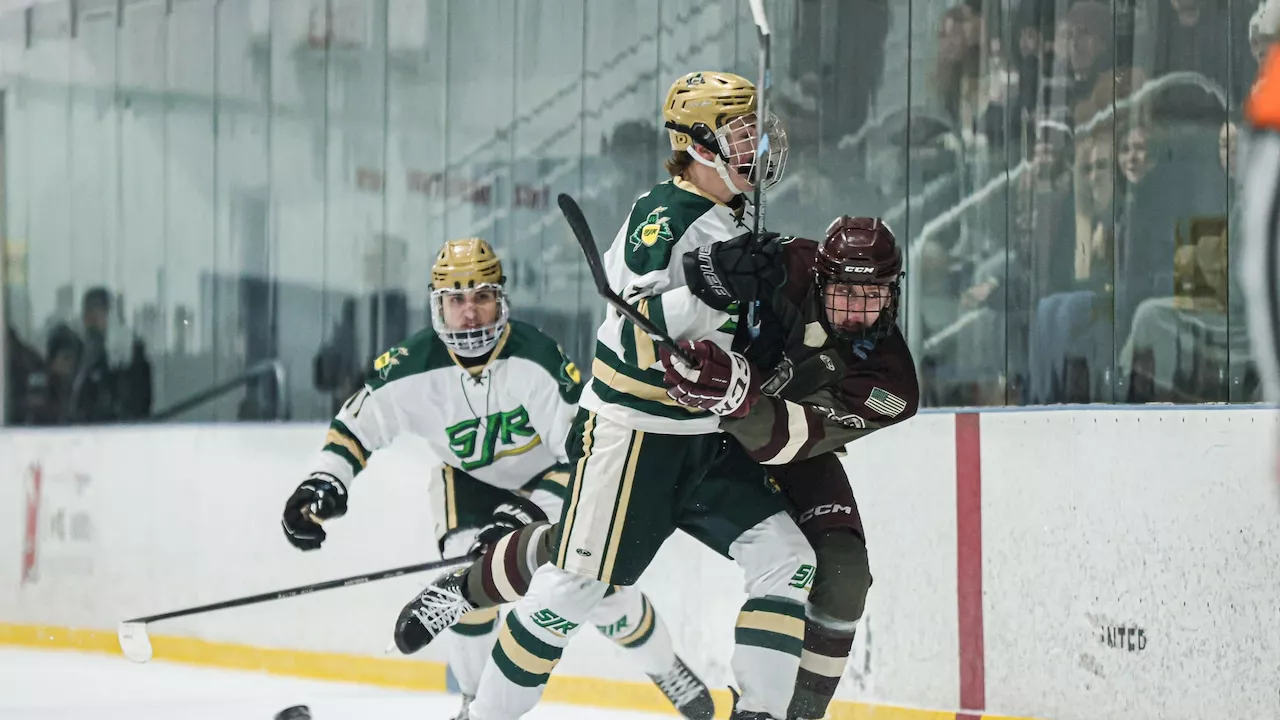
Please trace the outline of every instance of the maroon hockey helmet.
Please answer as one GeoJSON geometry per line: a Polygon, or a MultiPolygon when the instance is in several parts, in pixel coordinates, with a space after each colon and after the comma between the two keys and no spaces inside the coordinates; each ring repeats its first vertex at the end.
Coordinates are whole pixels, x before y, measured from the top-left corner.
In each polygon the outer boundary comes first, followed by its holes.
{"type": "Polygon", "coordinates": [[[830,332],[843,336],[877,338],[885,336],[896,323],[899,301],[903,262],[902,252],[891,229],[880,218],[843,216],[833,220],[815,256],[814,275],[825,308],[824,319],[830,332]]]}

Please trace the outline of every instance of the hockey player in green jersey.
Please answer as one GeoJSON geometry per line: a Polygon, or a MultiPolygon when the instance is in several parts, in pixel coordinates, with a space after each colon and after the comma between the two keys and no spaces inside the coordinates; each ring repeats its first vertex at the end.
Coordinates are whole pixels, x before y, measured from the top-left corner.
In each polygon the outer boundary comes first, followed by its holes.
{"type": "MultiPolygon", "coordinates": [[[[681,406],[667,394],[657,349],[649,336],[611,310],[598,331],[591,383],[585,392],[566,447],[571,465],[570,500],[561,515],[558,554],[534,573],[529,587],[508,617],[472,710],[476,720],[514,720],[535,705],[570,636],[613,585],[633,585],[663,543],[678,528],[736,562],[744,569],[747,599],[738,618],[731,667],[741,694],[732,718],[739,720],[785,718],[800,661],[808,583],[814,568],[814,554],[760,467],[718,432],[720,418],[712,412],[681,406]]],[[[713,308],[691,295],[680,258],[687,252],[743,234],[744,197],[758,181],[765,189],[780,179],[786,155],[785,135],[773,117],[764,118],[769,136],[768,153],[757,154],[755,85],[740,76],[719,72],[695,72],[678,79],[669,89],[663,113],[674,153],[666,165],[672,177],[638,198],[603,259],[612,288],[672,337],[731,347],[737,328],[737,312],[713,308]]],[[[397,645],[406,653],[420,648],[470,607],[461,574],[454,574],[430,586],[402,612],[396,631],[397,645]]],[[[499,571],[468,581],[490,586],[470,590],[501,592],[499,571]]],[[[540,539],[522,534],[531,551],[540,539]]]]}
{"type": "MultiPolygon", "coordinates": [[[[510,319],[501,262],[487,241],[473,238],[447,241],[432,268],[432,326],[379,356],[363,387],[342,408],[332,423],[312,472],[287,501],[282,521],[287,540],[302,550],[318,549],[326,536],[320,522],[342,516],[347,510],[348,490],[373,453],[405,434],[423,437],[443,464],[431,479],[436,539],[443,556],[460,556],[493,543],[525,523],[559,518],[569,477],[564,449],[582,388],[579,372],[554,340],[531,325],[510,319]]],[[[707,688],[675,654],[667,628],[647,598],[634,587],[606,588],[607,596],[581,619],[602,628],[625,628],[610,636],[688,718],[711,718],[712,702],[707,688]]],[[[451,631],[450,664],[464,697],[459,720],[466,719],[497,634],[498,606],[467,613],[451,631]]]]}

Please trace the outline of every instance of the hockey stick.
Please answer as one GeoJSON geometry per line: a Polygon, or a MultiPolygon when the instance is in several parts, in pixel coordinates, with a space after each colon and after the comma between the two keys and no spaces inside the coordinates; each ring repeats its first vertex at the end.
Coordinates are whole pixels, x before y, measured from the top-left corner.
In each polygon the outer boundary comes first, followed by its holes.
{"type": "Polygon", "coordinates": [[[133,662],[144,663],[152,658],[153,651],[146,627],[148,623],[174,618],[296,597],[331,589],[354,586],[370,582],[394,578],[408,574],[441,569],[469,562],[479,556],[472,554],[465,556],[445,559],[401,567],[250,596],[123,621],[118,625],[118,639],[123,654],[133,662]]]}
{"type": "MultiPolygon", "coordinates": [[[[769,90],[771,86],[771,30],[764,6],[764,0],[749,0],[749,5],[758,34],[759,58],[756,117],[757,145],[752,203],[753,207],[752,229],[753,237],[759,237],[764,217],[762,190],[766,173],[768,169],[768,156],[770,148],[770,142],[765,123],[767,115],[769,90]]],[[[757,303],[750,303],[747,307],[747,323],[753,328],[756,324],[757,303]]]]}
{"type": "Polygon", "coordinates": [[[592,233],[585,217],[575,200],[567,194],[558,194],[557,202],[571,229],[584,255],[598,293],[604,299],[622,315],[647,334],[656,342],[666,348],[684,364],[695,369],[699,367],[699,361],[637,310],[620,297],[610,286],[592,233]]]}
{"type": "Polygon", "coordinates": [[[771,85],[771,31],[764,7],[764,0],[748,0],[758,34],[759,54],[756,124],[758,143],[757,141],[756,175],[753,190],[753,235],[758,236],[763,223],[764,209],[762,195],[764,176],[768,168],[768,154],[771,146],[765,123],[768,107],[767,99],[771,85]]]}

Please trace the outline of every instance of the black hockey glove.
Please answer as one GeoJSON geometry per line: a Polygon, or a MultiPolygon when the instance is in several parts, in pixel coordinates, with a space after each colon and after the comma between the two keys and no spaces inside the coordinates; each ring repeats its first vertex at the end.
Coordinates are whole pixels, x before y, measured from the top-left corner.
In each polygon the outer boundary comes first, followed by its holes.
{"type": "Polygon", "coordinates": [[[713,308],[724,311],[735,301],[748,302],[768,299],[776,288],[786,281],[786,270],[781,260],[785,240],[776,233],[766,232],[757,236],[749,232],[725,241],[716,243],[685,253],[682,261],[688,287],[694,295],[713,308]]]}
{"type": "Polygon", "coordinates": [[[286,503],[282,519],[282,527],[289,542],[299,549],[306,551],[319,548],[327,535],[319,521],[340,517],[347,512],[347,491],[338,479],[325,473],[314,473],[295,490],[286,503]]]}
{"type": "Polygon", "coordinates": [[[482,527],[468,554],[483,552],[509,533],[536,522],[548,522],[547,516],[538,506],[529,499],[513,495],[511,499],[498,505],[493,511],[489,524],[482,527]]]}

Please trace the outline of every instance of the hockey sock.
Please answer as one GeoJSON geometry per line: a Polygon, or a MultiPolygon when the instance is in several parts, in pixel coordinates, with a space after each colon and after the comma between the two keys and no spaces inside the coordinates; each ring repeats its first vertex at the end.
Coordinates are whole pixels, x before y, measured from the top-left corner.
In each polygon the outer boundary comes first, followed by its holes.
{"type": "Polygon", "coordinates": [[[463,587],[466,598],[477,608],[493,607],[514,602],[523,597],[537,568],[550,560],[552,553],[552,540],[559,532],[550,532],[558,527],[543,522],[536,522],[505,535],[469,567],[463,587]]]}
{"type": "Polygon", "coordinates": [[[739,709],[770,712],[779,716],[792,694],[803,647],[805,607],[792,598],[769,596],[748,599],[738,617],[735,630],[735,650],[731,660],[732,671],[743,692],[739,709]],[[775,711],[771,708],[779,698],[781,702],[775,711]]]}
{"type": "Polygon", "coordinates": [[[629,658],[647,675],[663,675],[670,671],[676,661],[671,638],[664,623],[646,596],[634,586],[611,586],[603,599],[587,618],[602,633],[627,652],[629,658]]]}
{"type": "Polygon", "coordinates": [[[537,704],[549,678],[571,638],[592,613],[608,588],[607,584],[545,564],[531,581],[532,591],[508,612],[492,650],[491,660],[485,667],[475,701],[470,709],[474,719],[505,720],[522,717],[537,704]]]}
{"type": "Polygon", "coordinates": [[[840,681],[854,641],[854,636],[850,633],[830,630],[810,621],[805,626],[804,647],[794,693],[788,713],[788,718],[793,720],[823,717],[840,681]]]}
{"type": "Polygon", "coordinates": [[[449,667],[457,681],[461,693],[466,696],[475,697],[484,667],[489,658],[498,626],[499,608],[493,607],[472,611],[463,616],[450,630],[451,639],[449,643],[448,658],[449,667]]]}
{"type": "Polygon", "coordinates": [[[735,711],[742,713],[764,713],[773,718],[785,717],[795,686],[804,640],[806,605],[816,563],[813,548],[786,513],[779,512],[742,533],[731,545],[729,555],[743,568],[748,596],[737,619],[735,631],[735,649],[731,659],[731,667],[740,692],[735,711]]]}

